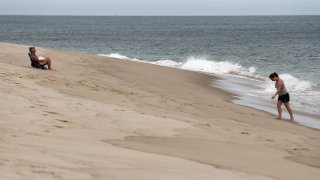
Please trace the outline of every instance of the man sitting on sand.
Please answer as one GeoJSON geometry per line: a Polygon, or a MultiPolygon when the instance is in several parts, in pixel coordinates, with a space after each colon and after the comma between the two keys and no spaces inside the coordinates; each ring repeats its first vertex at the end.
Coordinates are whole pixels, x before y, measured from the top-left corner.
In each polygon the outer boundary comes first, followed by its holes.
{"type": "Polygon", "coordinates": [[[43,58],[40,57],[35,54],[36,52],[36,51],[35,47],[30,47],[29,49],[30,53],[30,57],[32,61],[37,62],[41,65],[47,65],[49,70],[53,69],[51,67],[51,59],[49,57],[43,58]]]}

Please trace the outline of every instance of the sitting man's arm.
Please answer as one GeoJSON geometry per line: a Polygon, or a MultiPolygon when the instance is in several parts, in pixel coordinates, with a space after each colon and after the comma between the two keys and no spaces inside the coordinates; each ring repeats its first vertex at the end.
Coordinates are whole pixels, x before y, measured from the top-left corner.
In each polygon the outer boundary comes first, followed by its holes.
{"type": "Polygon", "coordinates": [[[33,55],[31,57],[32,61],[40,62],[44,62],[44,60],[39,60],[39,58],[37,56],[33,55]]]}

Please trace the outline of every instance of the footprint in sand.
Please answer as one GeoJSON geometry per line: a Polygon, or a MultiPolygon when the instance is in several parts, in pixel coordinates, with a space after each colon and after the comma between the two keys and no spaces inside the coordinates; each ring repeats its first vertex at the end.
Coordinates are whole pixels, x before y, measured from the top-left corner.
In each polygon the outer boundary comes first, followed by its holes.
{"type": "Polygon", "coordinates": [[[40,170],[34,170],[31,172],[39,174],[44,174],[51,175],[55,177],[57,177],[56,173],[52,171],[40,170]]]}
{"type": "Polygon", "coordinates": [[[59,115],[61,114],[53,111],[43,111],[50,114],[59,115]]]}
{"type": "Polygon", "coordinates": [[[124,112],[126,110],[122,109],[113,109],[116,111],[120,111],[124,112]]]}
{"type": "Polygon", "coordinates": [[[302,147],[300,148],[294,148],[291,150],[298,151],[309,151],[311,149],[302,147]]]}
{"type": "Polygon", "coordinates": [[[239,133],[245,135],[250,135],[250,133],[248,132],[243,131],[239,133]]]}
{"type": "Polygon", "coordinates": [[[39,134],[31,132],[30,132],[26,133],[26,134],[34,136],[39,136],[39,134]]]}
{"type": "Polygon", "coordinates": [[[55,119],[55,120],[65,123],[72,123],[68,121],[69,120],[59,119],[55,119]]]}
{"type": "Polygon", "coordinates": [[[211,125],[209,124],[198,124],[194,126],[199,126],[202,127],[200,126],[205,127],[211,127],[211,125]]]}
{"type": "Polygon", "coordinates": [[[276,142],[272,139],[266,139],[266,141],[271,142],[276,142]]]}
{"type": "Polygon", "coordinates": [[[244,115],[244,113],[240,112],[235,112],[238,114],[244,115]]]}
{"type": "Polygon", "coordinates": [[[45,104],[45,102],[40,100],[38,100],[34,102],[37,102],[35,103],[41,104],[45,104]]]}
{"type": "Polygon", "coordinates": [[[30,168],[37,169],[45,169],[47,168],[43,166],[33,165],[29,165],[30,168]]]}
{"type": "Polygon", "coordinates": [[[53,127],[60,128],[65,128],[62,126],[56,125],[53,127]]]}

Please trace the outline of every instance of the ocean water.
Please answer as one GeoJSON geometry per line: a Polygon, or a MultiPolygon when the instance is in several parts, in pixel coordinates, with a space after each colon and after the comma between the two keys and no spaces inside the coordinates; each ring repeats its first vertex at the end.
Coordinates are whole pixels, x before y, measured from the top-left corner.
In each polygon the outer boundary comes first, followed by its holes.
{"type": "Polygon", "coordinates": [[[67,50],[78,51],[129,60],[137,61],[190,70],[217,75],[223,79],[214,85],[224,87],[229,91],[238,94],[238,98],[233,102],[263,110],[276,114],[275,101],[270,98],[275,91],[273,82],[268,79],[268,75],[273,72],[277,72],[284,81],[291,96],[291,105],[297,114],[297,120],[302,124],[320,128],[320,16],[277,16],[203,17],[130,17],[112,16],[108,17],[54,16],[0,16],[0,41],[13,43],[24,44],[67,50]]]}

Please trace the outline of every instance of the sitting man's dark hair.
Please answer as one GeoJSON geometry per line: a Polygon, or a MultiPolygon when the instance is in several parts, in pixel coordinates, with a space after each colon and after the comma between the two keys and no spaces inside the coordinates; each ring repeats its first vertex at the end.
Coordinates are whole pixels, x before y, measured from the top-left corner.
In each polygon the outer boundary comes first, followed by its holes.
{"type": "Polygon", "coordinates": [[[30,51],[35,50],[35,47],[29,47],[29,51],[32,52],[30,51]]]}

